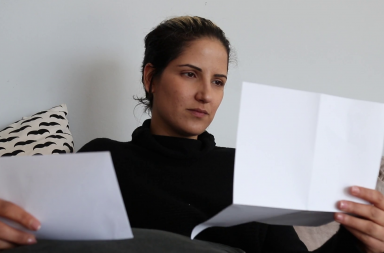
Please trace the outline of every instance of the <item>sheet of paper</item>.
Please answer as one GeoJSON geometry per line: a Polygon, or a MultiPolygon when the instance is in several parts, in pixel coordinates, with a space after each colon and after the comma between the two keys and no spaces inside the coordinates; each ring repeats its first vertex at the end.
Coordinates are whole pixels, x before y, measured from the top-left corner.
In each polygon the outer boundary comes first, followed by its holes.
{"type": "MultiPolygon", "coordinates": [[[[38,239],[75,240],[94,240],[127,239],[133,237],[125,208],[114,170],[110,154],[106,152],[69,154],[63,155],[6,157],[0,158],[0,198],[10,201],[20,206],[32,214],[41,221],[42,225],[41,229],[35,233],[38,239]]],[[[10,224],[16,224],[6,221],[10,224]]]]}
{"type": "Polygon", "coordinates": [[[252,221],[286,225],[320,225],[329,222],[330,213],[337,211],[336,204],[338,200],[349,200],[361,203],[365,202],[348,194],[346,188],[355,185],[374,189],[379,170],[384,138],[384,104],[362,101],[315,93],[243,82],[238,127],[234,177],[233,204],[211,219],[195,228],[195,233],[208,226],[229,226],[252,221]],[[273,215],[265,218],[264,213],[273,215]]]}
{"type": "Polygon", "coordinates": [[[202,231],[207,228],[217,226],[227,227],[254,221],[278,225],[290,225],[293,223],[301,226],[306,225],[317,226],[328,223],[333,220],[333,213],[327,212],[312,212],[299,210],[289,209],[272,208],[255,206],[251,206],[237,205],[233,204],[223,210],[218,214],[206,222],[200,224],[193,229],[191,237],[192,239],[202,231]]]}

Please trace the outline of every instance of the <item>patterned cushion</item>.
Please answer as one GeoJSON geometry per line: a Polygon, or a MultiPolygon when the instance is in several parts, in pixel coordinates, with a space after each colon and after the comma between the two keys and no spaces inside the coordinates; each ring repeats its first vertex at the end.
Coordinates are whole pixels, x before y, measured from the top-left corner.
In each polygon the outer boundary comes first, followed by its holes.
{"type": "Polygon", "coordinates": [[[69,130],[69,126],[67,118],[68,111],[66,105],[62,104],[45,111],[39,112],[29,117],[24,117],[20,120],[12,124],[0,131],[0,156],[40,155],[54,154],[69,153],[73,153],[74,145],[72,136],[69,130]]]}

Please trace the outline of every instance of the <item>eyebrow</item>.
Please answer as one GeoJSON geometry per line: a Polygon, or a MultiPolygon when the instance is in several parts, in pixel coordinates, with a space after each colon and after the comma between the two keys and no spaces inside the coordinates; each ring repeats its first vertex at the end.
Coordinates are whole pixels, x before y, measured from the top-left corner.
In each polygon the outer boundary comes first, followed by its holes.
{"type": "MultiPolygon", "coordinates": [[[[181,67],[187,67],[185,66],[195,69],[200,72],[203,72],[202,69],[196,66],[189,64],[184,64],[180,65],[177,66],[181,67]]],[[[222,74],[214,74],[215,77],[222,77],[227,79],[227,76],[222,74]]]]}

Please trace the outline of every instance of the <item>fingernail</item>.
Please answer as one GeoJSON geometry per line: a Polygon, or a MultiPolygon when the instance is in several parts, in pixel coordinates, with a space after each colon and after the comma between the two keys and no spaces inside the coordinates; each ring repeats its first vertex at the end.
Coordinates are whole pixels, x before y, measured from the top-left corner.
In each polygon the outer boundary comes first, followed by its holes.
{"type": "Polygon", "coordinates": [[[30,226],[31,229],[36,231],[40,229],[41,228],[41,224],[38,222],[34,220],[32,220],[30,226]]]}
{"type": "Polygon", "coordinates": [[[345,210],[347,207],[347,203],[343,201],[340,201],[339,204],[339,208],[343,210],[345,210]]]}
{"type": "Polygon", "coordinates": [[[31,237],[33,238],[28,238],[27,243],[29,244],[33,244],[37,242],[35,238],[31,237]]]}
{"type": "Polygon", "coordinates": [[[341,221],[342,221],[344,217],[343,216],[342,214],[336,214],[336,220],[341,221]]]}
{"type": "Polygon", "coordinates": [[[355,195],[359,194],[360,190],[357,186],[353,186],[352,188],[351,186],[351,192],[354,196],[355,195]]]}

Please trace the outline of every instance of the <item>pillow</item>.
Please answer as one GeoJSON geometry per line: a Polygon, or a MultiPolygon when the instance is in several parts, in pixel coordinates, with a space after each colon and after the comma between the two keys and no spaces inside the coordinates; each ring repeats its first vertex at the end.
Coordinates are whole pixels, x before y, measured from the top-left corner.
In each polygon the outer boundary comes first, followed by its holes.
{"type": "Polygon", "coordinates": [[[58,154],[67,153],[73,153],[74,147],[73,138],[70,132],[67,117],[68,112],[65,104],[63,104],[44,111],[39,112],[29,117],[24,117],[20,120],[12,124],[0,131],[0,157],[5,156],[38,155],[58,154]]]}

